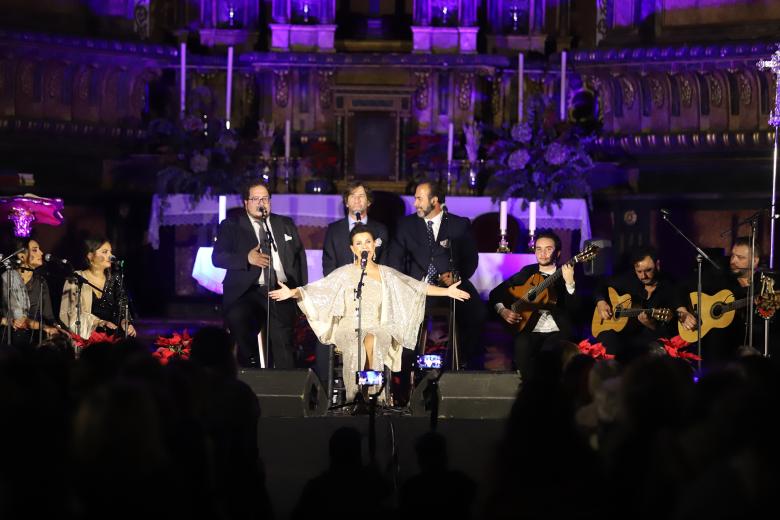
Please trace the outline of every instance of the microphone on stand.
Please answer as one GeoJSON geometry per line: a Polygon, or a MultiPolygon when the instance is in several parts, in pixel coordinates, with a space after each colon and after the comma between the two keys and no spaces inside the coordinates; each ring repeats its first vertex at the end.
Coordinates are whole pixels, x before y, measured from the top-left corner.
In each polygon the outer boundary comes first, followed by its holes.
{"type": "Polygon", "coordinates": [[[268,221],[268,213],[264,206],[260,208],[261,214],[261,218],[264,229],[266,233],[267,240],[274,251],[277,251],[277,247],[269,226],[268,221]]]}
{"type": "Polygon", "coordinates": [[[360,266],[361,270],[365,270],[366,268],[368,256],[368,251],[365,250],[361,252],[360,259],[360,266]]]}
{"type": "Polygon", "coordinates": [[[362,216],[360,211],[357,211],[353,214],[355,215],[356,223],[361,223],[362,218],[361,218],[362,216]]]}

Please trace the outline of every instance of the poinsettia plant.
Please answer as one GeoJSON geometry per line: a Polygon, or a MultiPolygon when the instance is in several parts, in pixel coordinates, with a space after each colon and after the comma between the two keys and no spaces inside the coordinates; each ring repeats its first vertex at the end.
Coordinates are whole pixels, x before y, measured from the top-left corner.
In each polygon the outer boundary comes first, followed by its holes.
{"type": "Polygon", "coordinates": [[[75,349],[80,350],[94,344],[105,343],[116,343],[122,339],[121,336],[110,334],[103,332],[93,331],[88,338],[84,338],[77,334],[72,332],[68,333],[75,349]]]}
{"type": "Polygon", "coordinates": [[[190,356],[192,339],[186,328],[182,333],[174,332],[170,338],[158,336],[154,344],[158,347],[152,355],[163,365],[167,365],[171,360],[175,359],[188,360],[190,356]]]}
{"type": "Polygon", "coordinates": [[[581,354],[587,355],[592,357],[595,359],[614,359],[615,356],[607,353],[606,349],[602,343],[591,344],[589,340],[585,339],[578,344],[578,348],[581,354]]]}
{"type": "Polygon", "coordinates": [[[685,350],[690,344],[678,335],[670,339],[664,338],[659,338],[658,340],[666,352],[671,357],[680,358],[691,361],[700,361],[701,357],[691,352],[685,350]]]}

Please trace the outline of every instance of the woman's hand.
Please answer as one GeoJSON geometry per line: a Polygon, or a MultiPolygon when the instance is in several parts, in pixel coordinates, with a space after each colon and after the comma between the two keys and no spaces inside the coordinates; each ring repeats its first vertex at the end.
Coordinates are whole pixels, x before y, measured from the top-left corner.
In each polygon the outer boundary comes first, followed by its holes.
{"type": "Polygon", "coordinates": [[[468,292],[458,289],[458,287],[461,283],[461,280],[447,287],[447,296],[453,299],[460,301],[466,300],[470,299],[470,295],[468,292]]]}
{"type": "Polygon", "coordinates": [[[126,320],[122,320],[121,324],[123,329],[127,331],[128,336],[135,337],[137,334],[136,330],[132,324],[128,324],[127,325],[126,320]]]}
{"type": "Polygon", "coordinates": [[[117,330],[118,326],[112,322],[105,320],[101,320],[99,321],[98,322],[97,327],[100,327],[112,330],[117,330]]]}
{"type": "Polygon", "coordinates": [[[279,280],[278,284],[282,287],[280,289],[274,290],[269,292],[269,296],[276,301],[283,301],[288,299],[294,296],[294,291],[292,290],[279,280]]]}

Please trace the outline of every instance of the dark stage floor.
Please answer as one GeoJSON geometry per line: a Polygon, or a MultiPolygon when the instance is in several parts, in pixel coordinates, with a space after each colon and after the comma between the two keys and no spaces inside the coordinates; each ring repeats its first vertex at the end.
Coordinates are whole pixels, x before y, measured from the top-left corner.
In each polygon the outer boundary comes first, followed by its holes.
{"type": "MultiPolygon", "coordinates": [[[[365,416],[328,416],[313,418],[261,418],[259,426],[259,445],[266,472],[267,486],[278,519],[287,518],[295,505],[307,480],[326,470],[328,466],[328,442],[333,432],[340,427],[353,427],[362,433],[364,461],[368,461],[369,418],[365,416]]],[[[468,419],[439,419],[437,429],[447,440],[450,468],[462,471],[477,483],[477,511],[484,497],[491,461],[496,454],[496,445],[502,435],[505,421],[493,419],[474,420],[468,419]]],[[[395,474],[399,485],[418,472],[414,444],[419,437],[430,429],[430,420],[426,417],[384,415],[376,418],[376,462],[380,470],[388,476],[395,474]],[[393,452],[397,453],[397,466],[393,462],[393,452]]],[[[349,494],[350,484],[344,482],[344,493],[349,494]]]]}

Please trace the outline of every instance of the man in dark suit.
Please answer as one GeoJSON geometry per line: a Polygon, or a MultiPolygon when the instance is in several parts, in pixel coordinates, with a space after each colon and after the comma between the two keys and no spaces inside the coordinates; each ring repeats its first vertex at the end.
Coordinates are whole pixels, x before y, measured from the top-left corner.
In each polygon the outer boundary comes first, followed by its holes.
{"type": "Polygon", "coordinates": [[[429,182],[422,182],[415,189],[415,203],[416,213],[402,218],[399,223],[396,235],[392,242],[386,264],[418,280],[425,278],[433,285],[449,286],[460,278],[462,289],[472,295],[469,300],[456,302],[455,311],[461,364],[473,368],[479,367],[480,344],[485,315],[484,303],[469,279],[475,272],[478,264],[478,252],[469,219],[448,212],[444,207],[446,193],[439,185],[429,182]]]}
{"type": "MultiPolygon", "coordinates": [[[[574,327],[573,314],[579,304],[579,300],[575,293],[574,268],[568,265],[563,265],[557,278],[547,290],[551,293],[552,308],[535,312],[523,329],[514,336],[514,359],[516,368],[520,371],[524,382],[532,380],[542,374],[539,369],[540,353],[547,352],[554,356],[561,342],[573,340],[574,327]]],[[[543,279],[558,272],[557,263],[560,256],[561,244],[560,238],[551,231],[542,230],[537,233],[535,243],[536,264],[528,265],[493,289],[489,296],[489,304],[503,320],[512,327],[517,327],[523,319],[522,314],[511,311],[511,304],[524,294],[514,296],[510,292],[514,287],[523,286],[533,275],[540,274],[543,279]]]]}
{"type": "Polygon", "coordinates": [[[326,276],[339,267],[350,264],[354,261],[353,254],[350,248],[349,233],[357,222],[361,222],[370,228],[376,239],[376,263],[382,263],[384,252],[389,245],[387,228],[381,223],[372,219],[368,220],[368,210],[372,202],[371,191],[359,181],[354,181],[348,185],[343,197],[347,213],[346,217],[330,224],[327,229],[324,242],[322,260],[323,275],[326,276]]]}
{"type": "MultiPolygon", "coordinates": [[[[278,281],[284,281],[290,288],[307,284],[307,268],[305,252],[294,223],[289,217],[272,214],[270,194],[264,184],[256,181],[248,184],[243,191],[244,211],[234,212],[220,224],[212,258],[213,264],[227,270],[223,283],[223,310],[226,323],[238,344],[238,363],[244,367],[258,367],[258,350],[257,335],[265,325],[269,302],[267,295],[267,287],[278,288],[278,281]],[[270,230],[270,237],[266,234],[266,229],[270,230]]],[[[269,328],[271,359],[275,368],[293,368],[292,331],[297,310],[294,302],[275,302],[271,299],[269,328]]]]}

